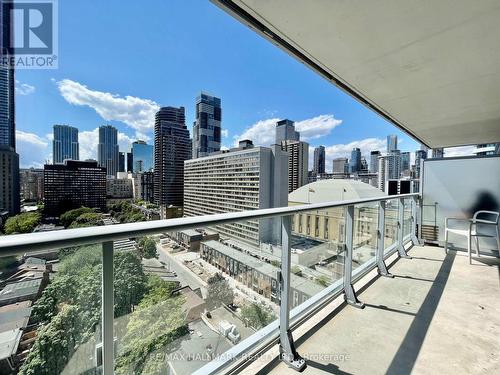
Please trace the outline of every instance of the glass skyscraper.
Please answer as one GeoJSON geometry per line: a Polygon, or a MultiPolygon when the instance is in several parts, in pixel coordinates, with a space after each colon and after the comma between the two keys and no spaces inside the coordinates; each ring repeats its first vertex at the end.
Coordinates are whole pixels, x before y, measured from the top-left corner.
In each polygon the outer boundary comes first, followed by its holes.
{"type": "Polygon", "coordinates": [[[54,125],[53,130],[53,163],[58,164],[62,163],[67,159],[75,160],[79,160],[79,152],[78,133],[78,129],[74,127],[66,125],[54,125]]]}
{"type": "Polygon", "coordinates": [[[221,99],[203,92],[202,91],[196,100],[196,119],[193,125],[192,158],[195,158],[207,156],[211,153],[220,150],[221,142],[221,120],[222,116],[221,103],[221,99]]]}
{"type": "Polygon", "coordinates": [[[349,173],[353,173],[357,172],[361,170],[361,152],[359,148],[354,148],[351,152],[351,157],[349,161],[349,173]]]}
{"type": "Polygon", "coordinates": [[[185,111],[184,107],[163,107],[155,114],[154,143],[154,200],[156,204],[163,206],[183,206],[184,161],[190,159],[191,155],[191,142],[188,129],[185,124],[185,111]]]}
{"type": "Polygon", "coordinates": [[[387,138],[387,152],[389,153],[393,151],[397,150],[397,135],[388,135],[387,138]]]}
{"type": "MultiPolygon", "coordinates": [[[[19,168],[19,156],[16,152],[15,131],[15,86],[14,69],[0,65],[0,213],[6,211],[10,214],[17,214],[20,210],[20,191],[19,168]]],[[[11,36],[12,25],[9,12],[4,12],[3,1],[0,0],[0,57],[9,57],[9,51],[11,36]]]]}
{"type": "Polygon", "coordinates": [[[153,145],[148,145],[145,141],[139,140],[132,143],[133,172],[138,173],[152,171],[153,169],[153,145]]]}
{"type": "Polygon", "coordinates": [[[325,172],[325,147],[323,146],[319,146],[315,148],[314,153],[314,159],[313,170],[315,175],[322,174],[326,173],[325,172]]]}
{"type": "Polygon", "coordinates": [[[107,171],[107,176],[111,176],[115,177],[119,167],[119,154],[118,137],[117,130],[114,126],[107,125],[99,127],[98,159],[99,167],[105,167],[107,171]]]}

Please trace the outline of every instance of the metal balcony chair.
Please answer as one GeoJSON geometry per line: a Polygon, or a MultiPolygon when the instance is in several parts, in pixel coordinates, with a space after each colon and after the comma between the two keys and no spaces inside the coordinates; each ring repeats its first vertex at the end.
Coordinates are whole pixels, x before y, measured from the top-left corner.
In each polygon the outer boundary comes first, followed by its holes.
{"type": "Polygon", "coordinates": [[[498,225],[500,214],[499,212],[491,211],[482,210],[475,212],[472,219],[452,218],[445,218],[445,253],[447,253],[448,243],[448,237],[449,233],[465,236],[467,239],[467,244],[469,263],[472,264],[471,253],[471,247],[472,237],[476,237],[476,251],[477,257],[480,257],[479,241],[479,237],[487,237],[491,238],[496,237],[497,247],[500,253],[500,237],[498,225]],[[468,220],[468,229],[449,228],[449,220],[462,221],[468,220]],[[490,226],[495,225],[496,235],[492,234],[482,233],[478,231],[480,226],[490,226]],[[494,220],[481,219],[477,217],[481,215],[489,217],[489,218],[494,217],[494,220]]]}

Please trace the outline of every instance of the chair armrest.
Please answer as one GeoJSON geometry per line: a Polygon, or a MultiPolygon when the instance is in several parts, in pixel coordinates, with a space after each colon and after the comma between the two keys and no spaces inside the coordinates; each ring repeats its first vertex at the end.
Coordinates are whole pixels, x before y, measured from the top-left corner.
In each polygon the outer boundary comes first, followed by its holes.
{"type": "Polygon", "coordinates": [[[471,223],[475,224],[490,225],[497,225],[497,223],[493,221],[481,219],[469,219],[471,223]]]}

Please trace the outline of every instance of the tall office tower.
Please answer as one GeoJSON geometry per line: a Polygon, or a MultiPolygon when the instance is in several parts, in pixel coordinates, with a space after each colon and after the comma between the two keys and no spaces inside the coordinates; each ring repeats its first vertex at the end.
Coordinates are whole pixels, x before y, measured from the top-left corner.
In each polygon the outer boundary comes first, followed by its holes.
{"type": "Polygon", "coordinates": [[[119,152],[119,163],[118,172],[125,172],[125,153],[123,152],[119,152]]]}
{"type": "Polygon", "coordinates": [[[99,127],[98,159],[99,167],[105,167],[107,171],[107,175],[110,176],[116,177],[116,173],[118,172],[119,162],[119,157],[118,134],[117,130],[114,126],[107,125],[99,127]]]}
{"type": "Polygon", "coordinates": [[[288,172],[289,183],[288,188],[290,192],[308,183],[308,170],[309,144],[300,140],[300,133],[295,130],[295,126],[293,121],[286,119],[277,122],[276,129],[276,144],[281,146],[282,151],[287,151],[289,155],[288,172]]]}
{"type": "Polygon", "coordinates": [[[133,156],[132,151],[128,152],[127,151],[126,160],[127,161],[126,170],[127,172],[132,173],[133,171],[133,156]]]}
{"type": "Polygon", "coordinates": [[[185,111],[184,107],[162,107],[156,114],[155,118],[154,159],[154,189],[155,203],[161,206],[183,206],[184,168],[184,161],[188,160],[191,156],[191,140],[189,136],[189,132],[185,124],[185,111]]]}
{"type": "MultiPolygon", "coordinates": [[[[267,208],[287,206],[288,189],[287,172],[288,155],[277,144],[270,147],[241,147],[226,153],[216,154],[206,157],[185,161],[184,180],[184,216],[193,216],[267,208]]],[[[257,246],[260,242],[273,243],[279,243],[280,236],[279,221],[272,219],[263,219],[220,225],[216,227],[220,233],[257,246]]]]}
{"type": "Polygon", "coordinates": [[[53,164],[62,163],[67,159],[74,160],[79,160],[79,153],[78,130],[77,128],[67,125],[53,125],[53,164]]]}
{"type": "Polygon", "coordinates": [[[144,141],[138,140],[132,143],[132,151],[133,165],[132,169],[133,173],[149,172],[153,170],[153,145],[149,145],[144,141]]]}
{"type": "Polygon", "coordinates": [[[389,153],[395,150],[397,150],[397,135],[388,135],[387,138],[387,152],[389,153]]]}
{"type": "Polygon", "coordinates": [[[313,171],[315,175],[324,174],[325,172],[325,147],[323,146],[319,146],[315,148],[314,153],[314,158],[313,171]]]}
{"type": "Polygon", "coordinates": [[[386,179],[387,181],[386,174],[386,160],[387,156],[385,155],[380,155],[378,158],[378,176],[377,183],[379,190],[384,191],[385,193],[386,179]]]}
{"type": "Polygon", "coordinates": [[[432,158],[443,158],[444,156],[444,149],[442,148],[435,148],[433,149],[432,150],[432,158]]]}
{"type": "Polygon", "coordinates": [[[414,178],[420,178],[420,172],[421,164],[421,160],[423,160],[427,159],[427,150],[420,149],[420,150],[415,151],[415,174],[414,178]]]}
{"type": "Polygon", "coordinates": [[[194,158],[208,156],[209,154],[220,150],[221,142],[221,120],[222,116],[221,105],[221,99],[210,95],[202,91],[196,99],[196,119],[193,125],[192,156],[194,158]]]}
{"type": "Polygon", "coordinates": [[[360,168],[359,172],[366,173],[368,173],[368,163],[365,157],[361,156],[360,168]]]}
{"type": "Polygon", "coordinates": [[[370,154],[370,172],[375,173],[379,172],[378,171],[378,158],[381,154],[380,151],[376,150],[378,151],[371,151],[370,154]]]}
{"type": "MultiPolygon", "coordinates": [[[[0,211],[2,214],[6,212],[10,215],[19,213],[20,209],[19,165],[19,156],[16,152],[15,133],[15,86],[14,69],[0,65],[0,211]]],[[[0,23],[2,26],[0,32],[0,57],[10,57],[10,45],[12,25],[10,16],[10,12],[4,12],[4,2],[0,0],[0,23]]]]}
{"type": "Polygon", "coordinates": [[[84,207],[97,208],[102,210],[106,210],[106,168],[98,166],[97,162],[93,161],[81,161],[67,160],[62,164],[44,165],[44,211],[47,216],[59,216],[66,211],[84,206],[84,207]]]}
{"type": "Polygon", "coordinates": [[[386,180],[391,179],[399,179],[401,174],[401,154],[399,150],[393,150],[391,153],[386,156],[386,165],[385,169],[386,175],[386,180]]]}
{"type": "Polygon", "coordinates": [[[332,172],[335,174],[348,174],[349,172],[349,167],[348,158],[339,157],[341,158],[337,158],[333,159],[333,168],[332,172]]]}
{"type": "Polygon", "coordinates": [[[354,148],[351,152],[351,158],[349,162],[349,171],[350,173],[354,173],[358,172],[361,168],[361,152],[359,148],[354,148]]]}
{"type": "Polygon", "coordinates": [[[410,168],[410,152],[402,152],[401,155],[401,173],[404,174],[409,174],[410,168]]]}
{"type": "Polygon", "coordinates": [[[277,122],[276,131],[276,144],[280,145],[282,141],[288,140],[299,141],[300,139],[300,133],[295,130],[295,125],[293,121],[287,119],[281,120],[277,122]]]}

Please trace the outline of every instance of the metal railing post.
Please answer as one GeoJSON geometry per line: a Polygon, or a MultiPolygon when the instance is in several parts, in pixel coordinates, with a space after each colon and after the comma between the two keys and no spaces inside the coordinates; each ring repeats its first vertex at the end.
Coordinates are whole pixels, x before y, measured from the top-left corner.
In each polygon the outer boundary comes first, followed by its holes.
{"type": "Polygon", "coordinates": [[[417,217],[418,209],[417,211],[418,201],[418,196],[413,196],[412,199],[411,222],[412,220],[411,227],[411,240],[414,246],[416,245],[420,245],[420,242],[417,236],[417,217]]]}
{"type": "Polygon", "coordinates": [[[102,375],[113,375],[114,371],[114,335],[113,331],[114,309],[114,276],[113,253],[113,241],[109,241],[102,244],[102,327],[102,375]]]}
{"type": "Polygon", "coordinates": [[[291,233],[291,216],[282,216],[282,241],[281,264],[281,268],[279,276],[280,284],[280,347],[280,354],[281,360],[287,364],[291,368],[297,371],[302,371],[306,366],[306,361],[296,352],[292,334],[289,328],[289,308],[291,289],[290,291],[291,257],[291,247],[290,243],[291,233]]]}
{"type": "Polygon", "coordinates": [[[411,259],[407,254],[404,248],[403,240],[404,236],[404,198],[399,198],[398,211],[398,224],[397,228],[398,230],[397,249],[400,257],[403,258],[407,259],[411,259]]]}
{"type": "Polygon", "coordinates": [[[352,284],[352,265],[353,243],[354,219],[354,205],[350,205],[345,208],[346,216],[345,229],[346,233],[345,244],[344,269],[344,298],[347,303],[355,307],[359,308],[363,308],[366,306],[358,300],[352,284]]]}
{"type": "Polygon", "coordinates": [[[377,241],[377,250],[376,254],[377,270],[379,275],[387,277],[395,277],[388,272],[385,262],[384,258],[385,240],[385,201],[380,201],[378,209],[378,218],[377,241]]]}

